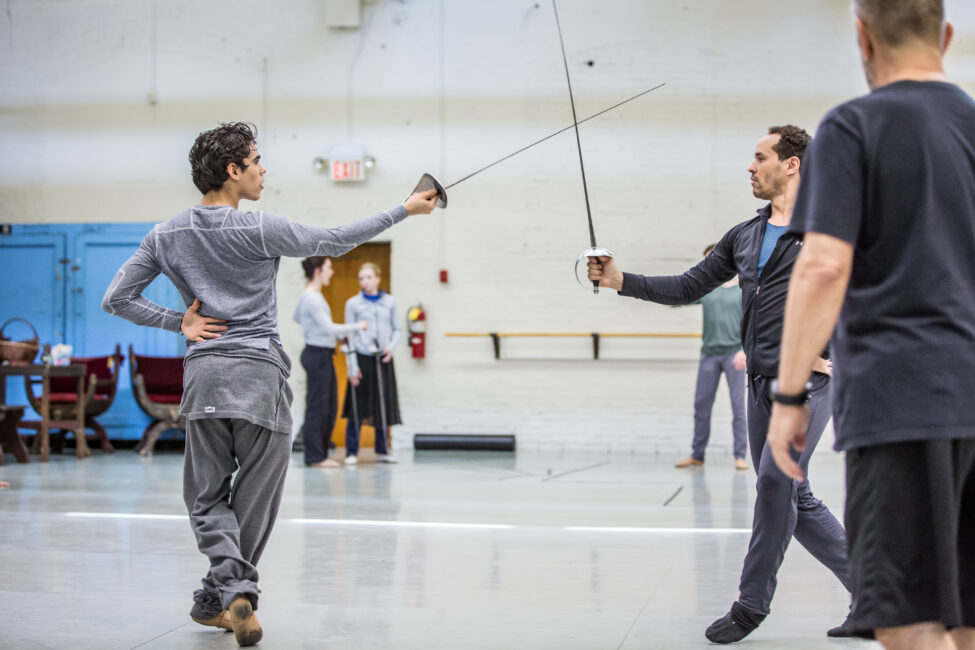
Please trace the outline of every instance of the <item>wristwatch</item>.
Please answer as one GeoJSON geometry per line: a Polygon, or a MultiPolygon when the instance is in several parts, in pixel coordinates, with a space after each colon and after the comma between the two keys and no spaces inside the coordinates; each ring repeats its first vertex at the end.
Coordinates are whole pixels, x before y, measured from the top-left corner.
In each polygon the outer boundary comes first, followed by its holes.
{"type": "Polygon", "coordinates": [[[806,404],[811,396],[809,392],[812,387],[811,381],[805,384],[803,392],[792,395],[780,393],[778,390],[778,379],[773,379],[770,384],[771,401],[788,406],[802,406],[806,404]]]}

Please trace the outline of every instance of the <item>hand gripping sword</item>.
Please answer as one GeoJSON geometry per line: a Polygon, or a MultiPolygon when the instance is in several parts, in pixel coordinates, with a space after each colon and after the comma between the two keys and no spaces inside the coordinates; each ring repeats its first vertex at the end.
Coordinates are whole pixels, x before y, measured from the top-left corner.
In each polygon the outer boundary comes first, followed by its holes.
{"type": "MultiPolygon", "coordinates": [[[[573,117],[573,124],[575,132],[587,214],[591,247],[582,252],[577,259],[575,266],[576,281],[582,284],[578,276],[579,262],[588,257],[613,257],[613,252],[597,246],[590,206],[582,152],[570,76],[559,19],[556,0],[552,0],[565,70],[573,117]]],[[[599,284],[595,280],[592,284],[594,294],[599,294],[599,284]]]]}

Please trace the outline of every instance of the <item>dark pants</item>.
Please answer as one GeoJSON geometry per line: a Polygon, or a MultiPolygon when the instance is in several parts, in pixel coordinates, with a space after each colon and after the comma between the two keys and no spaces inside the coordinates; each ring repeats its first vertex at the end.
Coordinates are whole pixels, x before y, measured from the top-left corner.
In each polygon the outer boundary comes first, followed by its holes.
{"type": "Polygon", "coordinates": [[[733,415],[732,424],[734,458],[745,458],[747,451],[747,444],[745,420],[745,371],[735,369],[733,359],[737,353],[733,352],[722,355],[701,355],[698,372],[694,406],[695,420],[694,435],[691,454],[693,458],[703,461],[705,457],[705,450],[709,440],[711,413],[721,374],[724,373],[728,384],[733,415]]]}
{"type": "Polygon", "coordinates": [[[274,525],[283,491],[290,454],[290,436],[240,419],[199,419],[186,421],[186,442],[184,462],[183,495],[199,550],[209,558],[210,568],[202,583],[202,588],[195,591],[191,617],[206,619],[219,615],[239,595],[247,595],[256,609],[259,590],[257,565],[274,525]]]}
{"type": "Polygon", "coordinates": [[[750,541],[741,577],[739,603],[753,612],[767,615],[777,582],[776,575],[793,536],[819,561],[834,573],[848,591],[852,588],[848,563],[846,536],[841,524],[823,503],[813,496],[808,480],[809,461],[831,416],[832,404],[828,377],[817,373],[813,377],[812,397],[809,402],[809,421],[805,449],[800,453],[793,451],[793,457],[807,477],[801,482],[792,481],[779,470],[766,443],[771,407],[768,386],[770,379],[760,375],[749,377],[748,428],[753,464],[758,475],[756,500],[750,541]]]}
{"type": "Polygon", "coordinates": [[[388,454],[388,428],[402,422],[399,412],[397,391],[392,360],[382,363],[380,355],[373,355],[357,353],[361,378],[358,388],[348,384],[343,416],[347,418],[346,439],[346,455],[357,455],[359,448],[359,432],[361,424],[365,422],[372,424],[376,431],[375,442],[375,453],[383,455],[388,454]]]}
{"type": "Polygon", "coordinates": [[[327,458],[330,438],[335,425],[337,414],[337,384],[333,361],[334,348],[308,346],[304,348],[300,356],[301,363],[307,374],[306,406],[304,424],[302,428],[304,448],[304,459],[306,464],[319,463],[327,458]]]}
{"type": "MultiPolygon", "coordinates": [[[[346,430],[346,454],[354,456],[358,454],[359,446],[359,439],[360,423],[353,416],[348,419],[346,430]]],[[[382,423],[372,417],[372,423],[375,429],[375,453],[384,455],[388,453],[387,442],[388,430],[383,430],[382,423]]]]}

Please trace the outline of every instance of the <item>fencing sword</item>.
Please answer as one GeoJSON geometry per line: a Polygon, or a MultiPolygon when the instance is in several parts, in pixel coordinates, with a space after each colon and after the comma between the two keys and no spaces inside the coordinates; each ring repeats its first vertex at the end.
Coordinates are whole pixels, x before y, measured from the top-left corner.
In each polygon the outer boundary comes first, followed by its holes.
{"type": "MultiPolygon", "coordinates": [[[[561,50],[564,64],[572,112],[583,187],[588,221],[591,247],[587,249],[577,258],[575,266],[575,273],[577,281],[581,285],[578,275],[579,263],[584,259],[590,257],[613,257],[613,252],[597,246],[591,211],[580,139],[569,70],[557,8],[556,0],[552,0],[554,13],[559,36],[561,50]]],[[[599,293],[599,282],[595,280],[592,284],[594,295],[599,293]]]]}
{"type": "Polygon", "coordinates": [[[376,324],[376,334],[372,339],[370,352],[374,353],[376,368],[380,407],[380,417],[381,421],[378,426],[373,422],[377,440],[381,435],[387,450],[387,455],[389,455],[389,451],[387,436],[387,421],[382,374],[382,365],[381,356],[383,349],[378,339],[379,323],[378,305],[372,304],[373,318],[376,324]]]}
{"type": "Polygon", "coordinates": [[[544,137],[501,158],[447,185],[442,184],[435,176],[429,173],[424,173],[412,193],[430,190],[436,190],[438,195],[437,206],[442,209],[447,207],[447,194],[446,190],[459,184],[484,171],[558,135],[592,119],[652,92],[662,87],[666,83],[662,83],[643,91],[574,123],[544,137]]]}
{"type": "MultiPolygon", "coordinates": [[[[356,424],[357,436],[361,436],[361,423],[358,412],[356,395],[358,387],[351,382],[351,379],[348,383],[349,394],[351,399],[353,420],[356,424]]],[[[350,338],[346,338],[346,344],[353,353],[350,338]]],[[[346,442],[346,449],[348,449],[348,442],[346,442]]]]}
{"type": "MultiPolygon", "coordinates": [[[[553,133],[477,170],[446,186],[430,173],[424,173],[412,193],[431,190],[437,190],[437,207],[447,208],[447,195],[446,190],[490,168],[571,128],[575,130],[589,229],[591,247],[582,252],[576,261],[574,271],[578,283],[583,286],[578,274],[579,265],[582,260],[591,257],[613,257],[613,253],[607,249],[597,246],[592,219],[579,133],[578,125],[662,87],[664,83],[659,84],[582,120],[578,120],[575,108],[570,76],[558,14],[556,0],[552,0],[566,75],[573,118],[573,124],[553,133]]],[[[592,282],[593,294],[599,294],[598,282],[592,282]]]]}
{"type": "Polygon", "coordinates": [[[379,393],[380,410],[381,420],[381,433],[377,430],[377,435],[381,435],[388,454],[389,455],[390,450],[388,446],[387,434],[387,423],[386,410],[382,372],[382,366],[381,355],[382,349],[379,345],[378,338],[374,338],[374,343],[378,350],[375,356],[376,362],[377,381],[379,393]]]}

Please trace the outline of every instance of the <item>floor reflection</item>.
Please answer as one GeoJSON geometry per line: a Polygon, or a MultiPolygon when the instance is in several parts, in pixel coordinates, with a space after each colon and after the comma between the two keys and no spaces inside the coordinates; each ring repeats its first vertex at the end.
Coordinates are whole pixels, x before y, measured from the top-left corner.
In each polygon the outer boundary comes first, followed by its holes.
{"type": "MultiPolygon", "coordinates": [[[[401,465],[329,470],[305,468],[297,455],[289,472],[279,520],[260,565],[262,595],[259,612],[265,631],[264,650],[303,648],[509,648],[556,649],[701,647],[704,627],[734,600],[751,518],[753,475],[714,464],[693,473],[674,470],[671,459],[557,454],[482,455],[455,453],[403,454],[401,465]]],[[[4,466],[2,476],[16,487],[0,493],[0,611],[7,612],[0,637],[2,647],[234,648],[233,638],[188,622],[189,597],[205,560],[196,550],[179,494],[183,457],[162,453],[147,459],[121,453],[80,461],[65,456],[50,463],[4,466]],[[77,639],[97,639],[97,646],[80,645],[77,639]],[[51,611],[57,612],[58,626],[48,624],[51,611]]],[[[824,647],[823,631],[845,614],[844,596],[808,554],[792,554],[784,566],[774,615],[748,641],[757,647],[803,649],[824,647]]],[[[841,501],[843,470],[841,460],[826,453],[817,463],[817,490],[832,501],[841,501]]]]}

